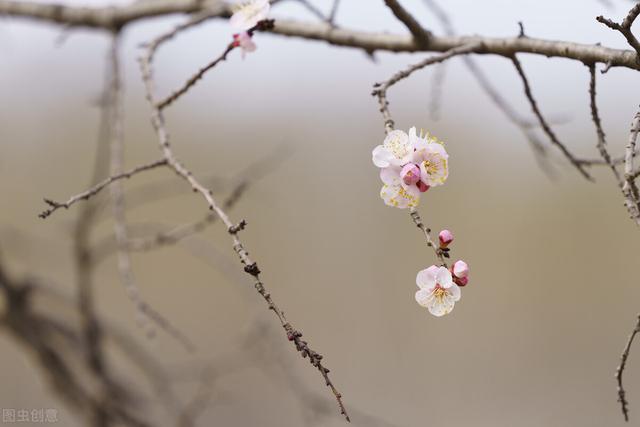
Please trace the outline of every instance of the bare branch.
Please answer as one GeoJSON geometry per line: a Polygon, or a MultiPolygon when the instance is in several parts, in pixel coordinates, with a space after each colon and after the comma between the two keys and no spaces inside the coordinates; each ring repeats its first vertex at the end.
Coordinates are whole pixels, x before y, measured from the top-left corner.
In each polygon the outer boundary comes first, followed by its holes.
{"type": "Polygon", "coordinates": [[[130,178],[138,173],[166,165],[166,160],[161,159],[148,164],[138,166],[128,171],[112,175],[85,191],[71,197],[65,202],[58,202],[45,198],[44,201],[51,207],[39,214],[39,218],[46,218],[58,209],[63,208],[67,209],[77,202],[88,199],[97,194],[107,186],[119,180],[130,178]]]}
{"type": "Polygon", "coordinates": [[[433,241],[430,234],[431,233],[431,229],[424,225],[423,221],[416,208],[410,208],[410,215],[414,223],[423,233],[425,237],[428,246],[432,248],[436,256],[440,262],[442,266],[447,267],[447,264],[445,260],[445,254],[433,241]]]}
{"type": "Polygon", "coordinates": [[[434,64],[441,63],[455,56],[468,54],[472,52],[477,48],[478,44],[472,44],[466,46],[458,47],[450,50],[442,54],[429,57],[422,61],[394,74],[391,78],[383,82],[375,84],[372,95],[377,97],[381,112],[383,116],[384,120],[385,131],[388,132],[394,128],[394,122],[389,111],[386,91],[392,86],[398,82],[410,76],[413,72],[434,64]]]}
{"type": "MultiPolygon", "coordinates": [[[[276,305],[271,296],[266,290],[260,278],[260,270],[256,262],[252,260],[239,237],[240,232],[245,228],[247,222],[243,220],[238,223],[234,223],[227,214],[223,206],[219,205],[213,196],[213,192],[204,186],[176,157],[170,144],[163,113],[155,99],[155,93],[152,66],[152,59],[155,52],[162,42],[165,35],[161,35],[149,44],[146,54],[139,59],[147,99],[152,109],[152,125],[158,137],[159,148],[169,167],[180,177],[189,183],[193,191],[202,195],[210,210],[214,212],[224,224],[231,238],[233,247],[245,272],[253,277],[255,288],[265,301],[269,309],[274,312],[286,334],[288,339],[293,342],[297,350],[303,358],[308,358],[309,362],[320,372],[326,384],[331,389],[342,414],[348,422],[349,417],[342,401],[342,397],[328,376],[329,371],[322,362],[323,357],[309,347],[307,342],[302,339],[302,333],[293,327],[287,320],[283,311],[276,305]]],[[[261,21],[253,30],[259,29],[261,25],[273,25],[268,21],[261,21]]]]}
{"type": "MultiPolygon", "coordinates": [[[[532,128],[532,122],[521,116],[516,110],[499,92],[482,69],[471,56],[464,56],[462,59],[465,65],[473,75],[480,86],[494,104],[507,118],[511,122],[519,128],[529,142],[533,152],[542,170],[550,175],[552,171],[546,159],[547,153],[546,149],[532,128]]],[[[423,0],[426,5],[440,22],[447,36],[455,36],[456,32],[449,17],[443,8],[434,0],[423,0]]]]}
{"type": "Polygon", "coordinates": [[[589,96],[590,94],[590,106],[592,118],[595,126],[598,139],[597,146],[601,156],[606,163],[611,169],[614,176],[618,184],[622,189],[622,181],[619,173],[607,149],[606,137],[602,125],[596,101],[596,68],[594,64],[588,66],[590,73],[589,96]]]}
{"type": "Polygon", "coordinates": [[[636,324],[628,339],[620,359],[620,363],[616,370],[615,376],[617,381],[618,401],[621,405],[621,409],[626,422],[629,420],[628,411],[628,403],[626,399],[626,392],[623,386],[622,379],[623,373],[625,369],[627,360],[629,356],[632,344],[635,337],[640,331],[640,315],[638,315],[636,324]]]}
{"type": "MultiPolygon", "coordinates": [[[[640,70],[640,65],[636,61],[637,54],[633,51],[608,48],[602,46],[522,37],[498,38],[474,36],[446,37],[431,36],[427,45],[422,46],[411,36],[376,33],[337,28],[327,31],[327,24],[284,20],[279,20],[277,24],[270,32],[281,35],[323,41],[335,45],[362,49],[367,52],[382,50],[398,52],[412,52],[421,51],[444,52],[454,48],[476,43],[480,43],[474,53],[492,54],[509,57],[519,53],[528,53],[550,57],[560,57],[587,63],[603,63],[615,67],[623,67],[640,70]]],[[[0,0],[0,15],[5,15],[36,19],[71,26],[82,26],[101,29],[112,29],[144,18],[170,14],[204,12],[209,17],[228,18],[231,13],[230,8],[219,1],[177,0],[160,0],[152,2],[137,2],[117,7],[97,8],[55,5],[9,0],[0,0]]]]}
{"type": "Polygon", "coordinates": [[[385,3],[392,12],[393,12],[394,16],[404,24],[413,36],[417,44],[421,46],[426,46],[429,42],[431,36],[430,32],[423,28],[421,24],[402,6],[398,0],[385,0],[385,3]]]}
{"type": "Polygon", "coordinates": [[[331,10],[327,19],[327,22],[333,27],[335,27],[335,21],[338,9],[340,4],[340,0],[334,0],[332,6],[331,10]]]}
{"type": "MultiPolygon", "coordinates": [[[[110,188],[114,221],[114,233],[117,246],[117,262],[121,280],[130,299],[133,303],[138,314],[138,320],[148,328],[146,321],[151,320],[163,330],[177,340],[189,351],[193,351],[194,347],[188,338],[148,304],[143,299],[136,284],[131,263],[131,259],[127,245],[129,240],[126,222],[124,191],[120,181],[115,180],[110,188]]],[[[112,68],[110,73],[112,80],[110,87],[109,106],[110,113],[111,171],[112,176],[122,175],[124,156],[123,109],[122,85],[120,73],[119,48],[119,33],[114,33],[109,59],[112,68]]],[[[162,165],[166,165],[166,161],[162,165]]]]}
{"type": "Polygon", "coordinates": [[[578,170],[587,180],[592,180],[592,178],[579,161],[566,147],[557,137],[542,114],[532,93],[530,85],[520,62],[516,56],[512,56],[511,59],[515,67],[517,72],[521,79],[524,87],[524,92],[535,115],[538,119],[542,128],[552,142],[554,144],[560,149],[565,156],[578,170]]]}
{"type": "Polygon", "coordinates": [[[632,120],[628,143],[625,150],[624,171],[625,172],[622,190],[625,196],[625,203],[632,219],[640,226],[640,194],[637,186],[635,182],[634,158],[636,154],[636,143],[640,129],[640,111],[638,111],[632,120]]]}
{"type": "Polygon", "coordinates": [[[637,3],[630,11],[621,24],[615,22],[602,16],[598,16],[596,20],[601,23],[612,29],[620,32],[624,36],[628,43],[637,53],[636,61],[640,62],[640,43],[636,37],[632,34],[631,28],[635,20],[640,13],[640,3],[637,3]]]}

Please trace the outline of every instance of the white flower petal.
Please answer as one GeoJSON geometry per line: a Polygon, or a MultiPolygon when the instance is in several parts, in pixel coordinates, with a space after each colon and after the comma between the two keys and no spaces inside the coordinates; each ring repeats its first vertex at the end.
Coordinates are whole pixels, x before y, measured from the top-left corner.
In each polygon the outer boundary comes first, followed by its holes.
{"type": "Polygon", "coordinates": [[[378,145],[373,149],[372,154],[372,160],[375,166],[383,168],[390,166],[390,162],[394,157],[392,152],[382,145],[378,145]]]}
{"type": "Polygon", "coordinates": [[[422,289],[426,289],[430,291],[434,289],[436,285],[437,279],[436,280],[437,273],[439,269],[437,266],[433,265],[426,269],[422,270],[417,274],[416,279],[416,283],[418,287],[422,289]]]}
{"type": "Polygon", "coordinates": [[[461,296],[461,291],[458,285],[454,283],[451,287],[447,288],[447,291],[451,298],[456,302],[460,300],[461,296]]]}
{"type": "Polygon", "coordinates": [[[443,288],[447,289],[453,285],[452,276],[449,270],[445,267],[439,267],[436,273],[436,279],[438,284],[443,288]]]}
{"type": "Polygon", "coordinates": [[[424,307],[427,307],[429,303],[430,299],[431,292],[426,289],[419,289],[415,294],[415,299],[418,304],[424,307]]]}
{"type": "Polygon", "coordinates": [[[401,185],[402,181],[400,175],[401,168],[394,166],[389,166],[380,170],[380,177],[383,183],[387,185],[394,186],[401,185]]]}
{"type": "Polygon", "coordinates": [[[453,310],[455,303],[452,298],[442,297],[444,298],[439,298],[433,295],[427,305],[427,308],[431,314],[437,317],[443,316],[449,313],[453,310]]]}
{"type": "Polygon", "coordinates": [[[417,193],[406,189],[399,185],[389,185],[385,184],[382,188],[380,194],[386,205],[403,209],[418,206],[420,192],[416,189],[417,193]]]}
{"type": "Polygon", "coordinates": [[[389,132],[382,145],[389,150],[390,150],[393,155],[392,164],[399,166],[406,164],[410,160],[413,153],[413,148],[409,142],[409,137],[403,130],[394,130],[389,132]]]}

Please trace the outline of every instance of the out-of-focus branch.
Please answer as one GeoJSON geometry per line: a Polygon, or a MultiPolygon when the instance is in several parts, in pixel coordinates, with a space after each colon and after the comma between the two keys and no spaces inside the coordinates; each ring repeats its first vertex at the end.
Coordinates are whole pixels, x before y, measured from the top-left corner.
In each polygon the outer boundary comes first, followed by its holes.
{"type": "Polygon", "coordinates": [[[424,28],[422,26],[415,18],[412,14],[407,11],[398,0],[384,0],[386,5],[392,12],[396,18],[404,24],[413,36],[417,44],[421,46],[426,46],[429,42],[431,35],[431,33],[424,28]]]}
{"type": "MultiPolygon", "coordinates": [[[[148,329],[148,333],[153,333],[147,321],[152,321],[163,330],[180,342],[189,351],[193,351],[194,347],[188,338],[143,299],[137,286],[131,263],[131,259],[128,248],[129,239],[126,221],[124,193],[121,182],[116,180],[110,186],[112,206],[114,221],[114,233],[117,249],[117,261],[120,277],[129,298],[135,306],[139,322],[148,329]]],[[[109,58],[111,66],[110,74],[112,78],[109,89],[110,93],[108,97],[109,125],[109,131],[111,152],[110,154],[111,163],[110,172],[112,177],[122,175],[124,156],[123,109],[123,103],[121,73],[119,57],[119,33],[114,33],[109,58]]],[[[166,165],[166,162],[156,162],[157,166],[166,165]]]]}
{"type": "Polygon", "coordinates": [[[533,95],[530,85],[523,68],[516,56],[512,56],[511,59],[518,74],[521,79],[526,97],[530,105],[542,128],[554,145],[558,147],[566,157],[587,180],[592,180],[591,176],[584,168],[584,166],[567,148],[558,138],[542,114],[533,95]]]}
{"type": "Polygon", "coordinates": [[[634,159],[636,152],[637,139],[640,132],[640,111],[638,111],[633,118],[630,129],[628,143],[625,150],[624,173],[624,181],[622,189],[625,196],[625,203],[632,219],[640,226],[640,194],[635,180],[634,159]]]}
{"type": "Polygon", "coordinates": [[[380,110],[383,116],[384,122],[385,132],[388,132],[394,128],[394,122],[389,111],[389,103],[387,99],[387,91],[391,86],[408,77],[414,72],[433,64],[441,63],[453,57],[460,55],[465,55],[473,52],[477,46],[475,43],[470,45],[454,48],[442,54],[429,57],[422,61],[396,73],[387,80],[374,85],[373,96],[377,97],[380,110]]]}
{"type": "Polygon", "coordinates": [[[622,379],[628,357],[630,353],[631,347],[636,335],[640,332],[640,315],[638,315],[636,323],[633,330],[628,339],[620,359],[620,363],[616,370],[616,374],[615,375],[617,383],[618,401],[621,405],[621,409],[626,422],[629,420],[628,409],[628,403],[626,399],[626,392],[623,386],[622,379]]]}
{"type": "MultiPolygon", "coordinates": [[[[284,312],[276,305],[271,296],[266,290],[260,276],[261,272],[257,264],[250,256],[239,236],[246,226],[246,221],[242,220],[236,224],[231,220],[223,206],[219,204],[213,196],[213,192],[202,184],[177,158],[170,143],[163,112],[156,100],[155,87],[153,75],[152,62],[154,54],[166,38],[166,34],[162,34],[149,43],[145,53],[139,60],[147,99],[152,109],[152,124],[158,138],[159,148],[169,167],[190,185],[193,191],[200,194],[206,202],[210,210],[218,216],[225,226],[232,241],[233,247],[245,272],[253,277],[255,288],[268,305],[269,310],[273,311],[286,333],[287,337],[295,346],[297,351],[317,369],[332,392],[340,409],[341,414],[349,421],[348,415],[340,394],[329,377],[329,371],[322,362],[323,356],[311,349],[306,341],[302,340],[302,333],[293,327],[286,318],[284,312]]],[[[258,23],[250,32],[268,29],[273,26],[273,21],[266,20],[258,23]]],[[[233,50],[236,46],[231,44],[226,49],[233,50]]],[[[176,34],[174,29],[167,34],[176,34]]]]}
{"type": "Polygon", "coordinates": [[[328,24],[332,26],[333,27],[335,27],[335,21],[337,14],[338,9],[340,4],[340,0],[334,0],[332,6],[331,10],[327,19],[328,24]]]}
{"type": "Polygon", "coordinates": [[[83,341],[82,333],[75,328],[61,322],[53,317],[40,313],[33,309],[31,301],[39,286],[30,282],[20,282],[10,279],[0,265],[0,290],[5,301],[4,310],[0,319],[0,328],[9,332],[14,339],[35,356],[36,363],[45,373],[44,377],[59,397],[85,417],[88,425],[104,426],[116,423],[127,426],[144,427],[150,425],[140,418],[133,407],[134,395],[127,388],[120,384],[105,371],[99,371],[88,365],[90,361],[77,351],[83,341]]]}
{"type": "MultiPolygon", "coordinates": [[[[494,104],[506,117],[511,122],[519,128],[529,142],[533,152],[541,168],[546,172],[550,174],[551,170],[546,160],[547,150],[536,134],[532,121],[524,118],[517,111],[500,93],[482,69],[471,56],[463,56],[462,61],[474,77],[482,89],[494,104]]],[[[457,35],[450,18],[444,9],[434,0],[423,0],[426,5],[443,27],[446,35],[451,37],[457,35]]]]}
{"type": "Polygon", "coordinates": [[[596,144],[602,158],[610,168],[619,186],[622,187],[622,181],[619,173],[607,149],[606,136],[603,129],[597,105],[596,92],[596,68],[594,63],[588,66],[590,73],[589,93],[590,99],[590,107],[592,119],[594,123],[598,140],[596,144]]]}
{"type": "Polygon", "coordinates": [[[596,20],[601,23],[612,29],[620,32],[624,36],[628,43],[637,53],[636,62],[640,62],[640,43],[631,30],[632,25],[640,13],[640,2],[633,7],[631,9],[621,24],[615,22],[602,16],[598,16],[596,20]]]}

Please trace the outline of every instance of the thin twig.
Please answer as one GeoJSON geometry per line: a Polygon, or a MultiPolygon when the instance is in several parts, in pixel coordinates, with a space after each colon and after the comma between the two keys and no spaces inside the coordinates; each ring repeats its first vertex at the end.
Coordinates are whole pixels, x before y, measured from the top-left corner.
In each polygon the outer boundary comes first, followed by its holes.
{"type": "Polygon", "coordinates": [[[624,36],[628,43],[637,53],[636,62],[640,62],[640,43],[631,30],[633,23],[640,13],[640,2],[633,7],[631,9],[621,24],[615,22],[602,16],[598,16],[596,20],[601,23],[612,29],[620,32],[624,36]]]}
{"type": "Polygon", "coordinates": [[[430,235],[431,229],[424,225],[423,221],[416,208],[410,208],[410,215],[414,223],[423,233],[427,242],[427,246],[432,248],[436,256],[439,260],[442,266],[447,267],[447,264],[444,258],[445,256],[443,251],[439,249],[439,246],[435,244],[430,235]]]}
{"type": "Polygon", "coordinates": [[[618,171],[607,149],[606,136],[603,129],[597,105],[596,92],[596,68],[595,64],[588,65],[590,73],[590,79],[589,90],[591,115],[596,129],[597,139],[598,137],[597,147],[602,158],[611,169],[614,176],[619,186],[622,188],[622,180],[618,171]]]}
{"type": "MultiPolygon", "coordinates": [[[[542,170],[550,176],[553,172],[547,161],[547,151],[545,145],[541,142],[533,128],[533,122],[522,117],[512,105],[502,96],[482,69],[472,57],[467,55],[462,58],[463,63],[467,67],[483,90],[494,104],[506,117],[511,122],[520,130],[528,141],[538,163],[542,170]]],[[[444,28],[445,35],[453,37],[457,34],[452,22],[445,10],[434,0],[424,0],[425,5],[427,6],[444,28]]]]}
{"type": "Polygon", "coordinates": [[[335,27],[335,21],[337,14],[338,9],[340,4],[340,0],[334,0],[332,6],[332,7],[327,19],[327,23],[333,27],[335,27]]]}
{"type": "Polygon", "coordinates": [[[457,47],[441,54],[429,57],[422,61],[396,73],[387,80],[383,82],[374,84],[374,88],[372,95],[377,97],[380,109],[378,110],[383,114],[385,131],[388,132],[394,128],[394,122],[389,111],[389,103],[387,99],[387,90],[396,83],[410,76],[413,72],[434,64],[441,63],[457,55],[464,55],[473,52],[477,47],[476,43],[465,46],[457,47]]]}
{"type": "Polygon", "coordinates": [[[625,196],[625,203],[632,219],[640,226],[640,192],[635,181],[634,158],[636,154],[636,146],[638,135],[640,132],[640,111],[638,111],[633,118],[630,129],[628,143],[625,150],[624,173],[624,183],[622,189],[625,196]]]}
{"type": "Polygon", "coordinates": [[[522,66],[516,56],[512,56],[511,59],[514,66],[523,84],[525,95],[530,105],[542,128],[554,145],[558,147],[566,157],[586,179],[593,180],[589,173],[585,170],[583,165],[566,147],[558,138],[542,114],[533,95],[530,85],[522,66]]]}
{"type": "Polygon", "coordinates": [[[621,409],[626,422],[629,420],[628,409],[628,402],[626,399],[626,392],[623,386],[622,378],[630,352],[633,341],[635,337],[640,331],[640,315],[638,315],[636,323],[633,330],[628,339],[620,359],[620,363],[616,370],[615,376],[617,383],[618,401],[621,405],[621,409]]]}
{"type": "MultiPolygon", "coordinates": [[[[245,272],[254,278],[254,286],[267,304],[269,309],[275,313],[289,340],[293,342],[297,350],[303,358],[308,358],[310,362],[322,375],[326,384],[331,390],[339,406],[341,414],[349,421],[349,417],[342,401],[342,397],[328,376],[329,371],[322,362],[323,357],[309,347],[307,342],[301,339],[302,333],[293,327],[287,320],[282,310],[276,305],[271,296],[266,290],[260,278],[260,270],[256,262],[252,260],[239,237],[240,232],[245,228],[247,222],[243,220],[238,223],[232,222],[225,210],[216,200],[213,196],[213,192],[204,186],[176,157],[170,144],[162,109],[155,100],[155,88],[152,71],[152,56],[162,42],[153,41],[148,45],[151,46],[139,60],[147,99],[152,109],[152,125],[158,137],[160,150],[167,162],[167,166],[174,170],[176,174],[189,183],[194,192],[200,193],[205,200],[210,210],[214,212],[224,224],[231,238],[234,250],[244,268],[245,272]]],[[[256,29],[263,25],[273,26],[273,21],[261,21],[256,29]]]]}
{"type": "Polygon", "coordinates": [[[77,202],[88,199],[97,194],[106,187],[115,182],[122,179],[127,179],[141,172],[145,171],[166,165],[166,160],[162,159],[150,163],[138,166],[128,171],[112,175],[85,191],[71,197],[65,202],[58,202],[45,198],[44,201],[51,207],[39,214],[39,217],[45,219],[58,209],[63,208],[67,209],[77,202]]]}

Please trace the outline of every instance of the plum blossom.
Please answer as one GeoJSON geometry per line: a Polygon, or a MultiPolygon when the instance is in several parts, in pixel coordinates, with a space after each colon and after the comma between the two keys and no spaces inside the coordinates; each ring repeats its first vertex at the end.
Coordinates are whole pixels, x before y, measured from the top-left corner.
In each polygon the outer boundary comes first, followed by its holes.
{"type": "Polygon", "coordinates": [[[380,194],[385,204],[400,208],[414,207],[418,205],[421,193],[426,192],[430,187],[442,185],[448,177],[448,155],[441,142],[431,136],[417,135],[415,127],[411,127],[408,134],[401,130],[394,130],[389,132],[382,145],[375,147],[372,153],[372,160],[375,166],[381,168],[380,177],[384,184],[380,194]]]}
{"type": "Polygon", "coordinates": [[[253,52],[257,49],[256,45],[253,41],[251,36],[248,32],[244,31],[240,33],[233,35],[233,45],[241,48],[242,52],[242,58],[244,59],[247,53],[253,52]]]}
{"type": "Polygon", "coordinates": [[[382,144],[375,147],[372,153],[373,162],[377,167],[384,168],[391,166],[402,166],[410,161],[414,148],[410,142],[409,137],[404,131],[398,130],[394,130],[389,132],[382,144]]]}
{"type": "Polygon", "coordinates": [[[441,249],[442,248],[446,248],[454,239],[453,233],[450,230],[446,229],[441,231],[440,230],[439,237],[438,235],[441,249]]]}
{"type": "Polygon", "coordinates": [[[230,24],[239,30],[246,31],[256,26],[261,21],[267,18],[270,8],[269,0],[251,0],[236,4],[234,7],[234,12],[230,19],[230,24]]]}
{"type": "Polygon", "coordinates": [[[431,314],[437,317],[440,317],[449,313],[453,310],[455,303],[461,298],[461,291],[457,284],[453,281],[451,273],[446,267],[440,267],[433,265],[428,268],[421,271],[417,274],[416,283],[420,289],[415,293],[415,298],[419,305],[426,307],[431,314]]]}
{"type": "Polygon", "coordinates": [[[454,282],[460,286],[464,286],[467,285],[468,281],[469,268],[466,262],[461,260],[457,260],[453,265],[451,269],[453,274],[453,278],[454,282]]]}

